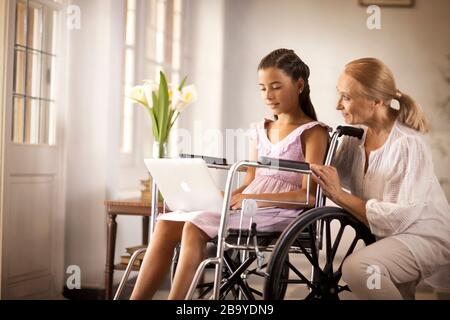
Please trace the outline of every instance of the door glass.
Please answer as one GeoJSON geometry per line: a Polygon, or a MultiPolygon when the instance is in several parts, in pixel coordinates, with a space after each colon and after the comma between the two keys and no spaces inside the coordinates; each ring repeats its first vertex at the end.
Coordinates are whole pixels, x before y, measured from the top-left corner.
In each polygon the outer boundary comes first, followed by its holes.
{"type": "MultiPolygon", "coordinates": [[[[36,144],[53,145],[56,140],[55,134],[56,124],[56,72],[57,58],[56,51],[57,27],[56,22],[63,6],[59,9],[45,4],[45,2],[29,0],[18,0],[16,6],[15,24],[16,28],[14,54],[14,67],[13,102],[14,106],[12,132],[12,142],[23,144],[36,144]]],[[[58,4],[64,1],[53,1],[58,4]]]]}

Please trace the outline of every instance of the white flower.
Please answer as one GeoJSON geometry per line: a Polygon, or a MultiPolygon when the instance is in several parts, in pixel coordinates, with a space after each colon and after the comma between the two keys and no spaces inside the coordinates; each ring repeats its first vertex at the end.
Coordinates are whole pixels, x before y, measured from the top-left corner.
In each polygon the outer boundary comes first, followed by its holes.
{"type": "Polygon", "coordinates": [[[127,95],[127,97],[131,100],[136,103],[139,103],[145,106],[148,105],[146,97],[144,90],[144,86],[135,86],[129,90],[129,92],[127,95]]]}
{"type": "Polygon", "coordinates": [[[127,97],[134,102],[141,104],[148,110],[150,118],[152,122],[152,130],[155,141],[163,142],[167,141],[171,128],[180,114],[184,111],[187,106],[197,100],[197,93],[194,85],[184,86],[186,77],[179,86],[168,85],[164,74],[161,70],[160,75],[160,82],[158,83],[151,80],[144,80],[143,85],[137,86],[131,89],[127,97]]]}
{"type": "Polygon", "coordinates": [[[154,92],[157,97],[158,97],[159,86],[155,83],[147,80],[148,81],[145,81],[143,86],[144,94],[146,98],[147,102],[147,106],[148,108],[152,108],[153,106],[153,100],[152,96],[154,92]]]}
{"type": "Polygon", "coordinates": [[[196,89],[194,85],[188,85],[190,86],[183,87],[181,91],[176,90],[176,94],[174,93],[172,104],[174,109],[181,113],[186,109],[186,107],[197,100],[197,93],[196,89]]]}

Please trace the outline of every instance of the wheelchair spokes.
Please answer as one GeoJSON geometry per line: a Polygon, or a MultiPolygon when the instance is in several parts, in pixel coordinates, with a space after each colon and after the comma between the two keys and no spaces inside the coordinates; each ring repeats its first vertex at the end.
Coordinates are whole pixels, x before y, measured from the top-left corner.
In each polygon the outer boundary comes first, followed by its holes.
{"type": "Polygon", "coordinates": [[[351,290],[341,281],[343,260],[351,254],[359,243],[367,245],[374,241],[374,237],[366,227],[342,209],[330,207],[323,207],[311,210],[302,215],[284,231],[276,244],[272,258],[267,269],[269,275],[265,284],[264,293],[264,299],[283,299],[287,298],[302,299],[340,299],[342,294],[351,290]],[[287,289],[282,293],[278,288],[284,285],[287,289]],[[288,266],[288,275],[284,271],[284,266],[288,266]]]}

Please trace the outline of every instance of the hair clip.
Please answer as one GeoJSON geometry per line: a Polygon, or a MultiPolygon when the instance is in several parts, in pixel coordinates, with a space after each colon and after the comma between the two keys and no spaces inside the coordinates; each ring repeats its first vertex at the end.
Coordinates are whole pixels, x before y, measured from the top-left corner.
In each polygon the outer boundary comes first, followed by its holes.
{"type": "Polygon", "coordinates": [[[390,103],[390,107],[396,110],[399,110],[400,108],[400,102],[395,98],[393,99],[392,99],[390,103]]]}

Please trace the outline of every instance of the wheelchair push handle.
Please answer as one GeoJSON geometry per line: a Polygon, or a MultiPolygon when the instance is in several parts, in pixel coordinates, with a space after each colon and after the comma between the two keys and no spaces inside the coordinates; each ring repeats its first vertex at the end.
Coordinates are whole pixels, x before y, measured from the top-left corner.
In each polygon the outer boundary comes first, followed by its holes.
{"type": "Polygon", "coordinates": [[[362,139],[364,133],[364,129],[348,126],[338,126],[336,130],[338,132],[338,136],[340,137],[343,135],[354,137],[359,138],[357,139],[362,139]]]}
{"type": "Polygon", "coordinates": [[[228,165],[227,160],[226,158],[221,158],[205,156],[201,155],[187,154],[180,153],[182,154],[179,154],[180,158],[199,158],[205,160],[206,163],[212,165],[217,165],[224,166],[228,165]]]}

